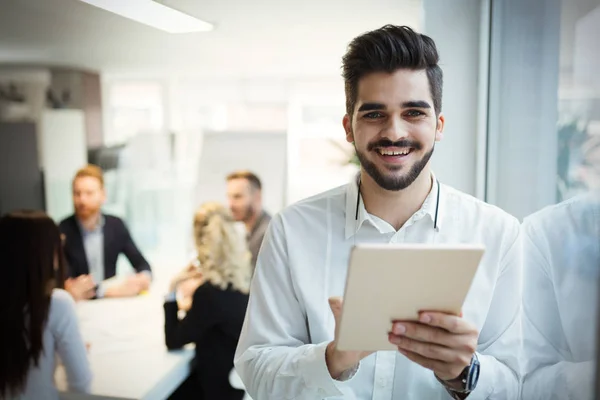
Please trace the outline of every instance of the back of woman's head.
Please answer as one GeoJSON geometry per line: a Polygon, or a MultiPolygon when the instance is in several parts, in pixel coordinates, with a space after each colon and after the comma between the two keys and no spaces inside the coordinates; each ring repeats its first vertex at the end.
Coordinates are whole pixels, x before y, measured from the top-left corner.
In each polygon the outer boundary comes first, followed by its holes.
{"type": "Polygon", "coordinates": [[[5,395],[15,395],[22,391],[31,364],[37,365],[43,350],[43,334],[48,315],[52,289],[64,284],[64,260],[62,254],[60,233],[55,223],[42,211],[15,211],[0,218],[0,314],[3,320],[3,326],[0,332],[0,399],[5,395]]]}
{"type": "Polygon", "coordinates": [[[228,209],[219,203],[211,202],[202,205],[197,211],[194,218],[194,230],[198,259],[200,263],[205,277],[211,283],[224,289],[231,285],[233,289],[244,293],[248,293],[251,275],[250,254],[245,239],[236,228],[235,223],[228,209]]]}

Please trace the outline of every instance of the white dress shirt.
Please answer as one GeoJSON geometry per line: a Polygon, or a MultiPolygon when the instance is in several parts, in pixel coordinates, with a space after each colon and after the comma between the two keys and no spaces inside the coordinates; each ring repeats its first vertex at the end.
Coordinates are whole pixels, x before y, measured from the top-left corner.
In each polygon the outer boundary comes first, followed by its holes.
{"type": "Polygon", "coordinates": [[[334,189],[292,205],[274,217],[263,242],[251,288],[249,304],[235,358],[235,365],[248,393],[255,399],[384,399],[423,400],[450,399],[449,395],[432,372],[408,360],[396,351],[378,352],[362,360],[357,373],[345,382],[331,379],[325,360],[325,348],[334,337],[334,319],[328,304],[328,297],[343,295],[350,250],[355,243],[480,243],[486,245],[486,252],[467,297],[463,311],[464,317],[479,328],[478,354],[481,365],[479,383],[468,399],[517,399],[519,390],[517,356],[519,333],[520,280],[521,276],[519,228],[518,221],[501,210],[441,184],[437,233],[433,228],[436,207],[437,185],[433,185],[432,190],[420,209],[397,231],[385,221],[367,213],[361,200],[355,220],[358,191],[357,183],[353,180],[350,184],[334,189]]]}
{"type": "Polygon", "coordinates": [[[600,197],[585,195],[545,209],[525,219],[523,226],[524,276],[523,311],[523,400],[561,400],[565,399],[590,400],[594,398],[596,345],[597,295],[600,272],[600,197]]]}

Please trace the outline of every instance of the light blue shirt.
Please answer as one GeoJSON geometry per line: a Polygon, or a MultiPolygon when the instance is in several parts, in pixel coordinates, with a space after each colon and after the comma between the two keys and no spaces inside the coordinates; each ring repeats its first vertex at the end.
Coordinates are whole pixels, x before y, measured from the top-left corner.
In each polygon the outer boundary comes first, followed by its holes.
{"type": "Polygon", "coordinates": [[[523,335],[522,362],[524,379],[522,389],[522,399],[547,400],[568,399],[589,400],[594,399],[594,386],[596,378],[596,354],[597,350],[595,322],[598,317],[598,284],[600,280],[600,193],[588,193],[544,209],[526,218],[523,224],[524,248],[524,277],[522,327],[523,335]]]}
{"type": "Polygon", "coordinates": [[[82,236],[83,244],[90,274],[95,282],[99,285],[97,292],[97,297],[103,297],[104,291],[100,285],[101,282],[105,279],[104,264],[104,236],[103,229],[105,222],[105,218],[101,214],[99,222],[92,230],[86,230],[84,226],[77,219],[82,236]]]}

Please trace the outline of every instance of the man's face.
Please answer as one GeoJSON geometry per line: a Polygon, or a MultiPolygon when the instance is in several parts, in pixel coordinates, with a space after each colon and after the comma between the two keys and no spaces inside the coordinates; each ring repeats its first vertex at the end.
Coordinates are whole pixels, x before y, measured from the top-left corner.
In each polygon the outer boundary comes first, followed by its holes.
{"type": "Polygon", "coordinates": [[[73,201],[76,215],[81,219],[89,218],[99,212],[105,200],[105,192],[99,180],[93,177],[79,177],[73,181],[73,201]]]}
{"type": "Polygon", "coordinates": [[[345,116],[343,122],[348,142],[353,142],[362,167],[375,182],[384,189],[394,191],[405,189],[416,179],[427,165],[433,152],[435,141],[441,140],[444,122],[443,114],[436,116],[425,70],[411,70],[401,69],[392,73],[378,72],[367,75],[359,81],[356,105],[352,117],[345,116]]]}
{"type": "Polygon", "coordinates": [[[258,190],[253,189],[248,180],[241,178],[239,179],[232,179],[227,182],[227,195],[230,209],[235,220],[244,222],[253,217],[260,206],[260,194],[258,190]]]}

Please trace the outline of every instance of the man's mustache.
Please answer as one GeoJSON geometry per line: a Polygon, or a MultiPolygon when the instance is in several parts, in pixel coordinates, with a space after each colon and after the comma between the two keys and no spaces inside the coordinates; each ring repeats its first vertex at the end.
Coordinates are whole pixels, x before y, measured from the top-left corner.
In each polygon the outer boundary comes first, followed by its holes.
{"type": "Polygon", "coordinates": [[[419,142],[413,141],[407,139],[403,139],[396,141],[392,141],[389,139],[383,138],[373,142],[369,143],[367,148],[368,152],[377,148],[396,147],[401,147],[405,148],[409,147],[419,151],[423,147],[419,142]]]}

